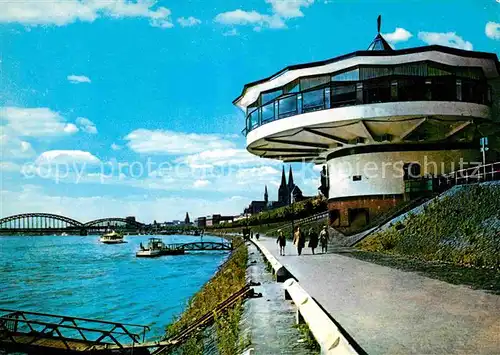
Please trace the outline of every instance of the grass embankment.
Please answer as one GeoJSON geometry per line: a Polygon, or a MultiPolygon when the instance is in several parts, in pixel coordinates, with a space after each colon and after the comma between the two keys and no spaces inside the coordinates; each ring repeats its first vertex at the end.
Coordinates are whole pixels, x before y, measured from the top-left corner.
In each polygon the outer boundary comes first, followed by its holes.
{"type": "Polygon", "coordinates": [[[363,252],[353,254],[353,256],[378,263],[414,271],[421,271],[429,276],[453,283],[466,284],[478,288],[500,292],[500,184],[482,184],[458,187],[430,203],[419,214],[411,214],[405,219],[380,232],[371,235],[357,245],[363,252]]]}
{"type": "MultiPolygon", "coordinates": [[[[247,246],[243,243],[241,238],[235,238],[234,241],[236,248],[230,258],[220,269],[211,280],[207,282],[199,292],[192,297],[185,312],[172,324],[167,329],[167,337],[177,333],[205,314],[213,309],[221,302],[245,286],[246,282],[246,272],[248,256],[247,246]]],[[[239,338],[239,323],[242,310],[240,303],[236,307],[224,314],[216,317],[215,326],[215,339],[220,355],[231,355],[236,354],[240,351],[242,346],[239,338]]],[[[204,346],[204,337],[202,333],[197,336],[193,337],[179,348],[177,352],[183,354],[202,354],[204,346]]]]}

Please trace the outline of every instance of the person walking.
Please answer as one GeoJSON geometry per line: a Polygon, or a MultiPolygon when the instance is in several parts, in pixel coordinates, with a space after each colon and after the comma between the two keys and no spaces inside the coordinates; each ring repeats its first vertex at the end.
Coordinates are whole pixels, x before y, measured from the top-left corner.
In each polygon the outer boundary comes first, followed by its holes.
{"type": "Polygon", "coordinates": [[[317,248],[318,244],[318,234],[312,229],[314,228],[310,228],[308,232],[308,238],[309,240],[308,247],[310,247],[312,251],[312,254],[315,255],[315,248],[317,248]]]}
{"type": "Polygon", "coordinates": [[[320,241],[322,250],[322,253],[326,253],[328,244],[329,236],[327,229],[327,226],[324,226],[319,236],[320,241]]]}
{"type": "Polygon", "coordinates": [[[277,244],[279,244],[280,252],[280,256],[284,256],[285,254],[286,239],[281,229],[277,231],[279,232],[278,233],[277,244]]]}
{"type": "Polygon", "coordinates": [[[304,249],[305,243],[305,237],[303,233],[301,232],[300,227],[297,227],[294,236],[294,245],[296,245],[298,254],[300,257],[303,247],[304,249]]]}

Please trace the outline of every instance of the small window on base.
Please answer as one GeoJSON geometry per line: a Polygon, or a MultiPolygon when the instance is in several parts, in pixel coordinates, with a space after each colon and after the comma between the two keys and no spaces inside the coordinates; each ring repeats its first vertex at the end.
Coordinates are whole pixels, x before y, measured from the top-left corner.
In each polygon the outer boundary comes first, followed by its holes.
{"type": "Polygon", "coordinates": [[[360,175],[354,175],[353,177],[352,175],[352,180],[355,181],[360,181],[362,180],[362,176],[360,175]]]}

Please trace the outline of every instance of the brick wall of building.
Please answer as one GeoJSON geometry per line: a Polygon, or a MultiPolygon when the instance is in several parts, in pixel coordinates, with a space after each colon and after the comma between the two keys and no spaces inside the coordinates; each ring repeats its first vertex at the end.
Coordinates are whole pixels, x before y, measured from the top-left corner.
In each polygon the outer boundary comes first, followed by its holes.
{"type": "Polygon", "coordinates": [[[330,212],[330,216],[329,221],[331,226],[342,228],[352,227],[361,229],[372,221],[396,207],[399,203],[403,201],[403,195],[383,195],[381,196],[370,196],[354,197],[346,199],[331,199],[328,203],[328,208],[330,212]]]}

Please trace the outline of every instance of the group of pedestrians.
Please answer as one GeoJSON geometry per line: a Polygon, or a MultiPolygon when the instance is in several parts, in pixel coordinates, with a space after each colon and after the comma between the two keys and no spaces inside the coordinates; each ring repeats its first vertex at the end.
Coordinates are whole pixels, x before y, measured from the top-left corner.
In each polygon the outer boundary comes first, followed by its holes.
{"type": "MultiPolygon", "coordinates": [[[[326,253],[329,237],[328,231],[326,226],[324,226],[319,234],[312,228],[309,229],[306,237],[306,234],[302,232],[300,227],[297,227],[294,233],[293,238],[293,244],[296,246],[298,255],[301,255],[306,243],[306,238],[309,240],[308,247],[311,248],[313,256],[315,254],[315,250],[318,246],[318,242],[321,245],[322,253],[326,253]]],[[[277,244],[279,244],[280,251],[280,255],[285,255],[286,238],[282,230],[278,230],[277,244]]]]}

